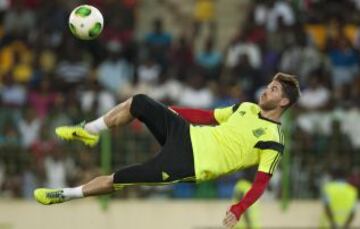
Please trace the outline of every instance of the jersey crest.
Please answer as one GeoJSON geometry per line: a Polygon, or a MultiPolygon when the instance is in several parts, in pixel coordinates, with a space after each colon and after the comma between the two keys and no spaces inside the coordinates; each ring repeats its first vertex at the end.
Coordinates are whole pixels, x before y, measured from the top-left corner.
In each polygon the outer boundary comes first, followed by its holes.
{"type": "Polygon", "coordinates": [[[265,130],[267,129],[263,128],[259,128],[257,129],[256,129],[252,131],[254,136],[257,138],[258,138],[263,135],[265,134],[265,130]]]}

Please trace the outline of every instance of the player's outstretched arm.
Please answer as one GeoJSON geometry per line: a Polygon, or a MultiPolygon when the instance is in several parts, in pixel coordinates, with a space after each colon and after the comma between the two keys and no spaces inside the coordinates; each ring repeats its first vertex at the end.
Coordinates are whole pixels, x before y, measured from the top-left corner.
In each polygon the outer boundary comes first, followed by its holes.
{"type": "Polygon", "coordinates": [[[233,228],[236,224],[240,218],[241,216],[246,210],[248,208],[262,195],[266,188],[271,178],[271,174],[266,173],[258,171],[256,175],[255,181],[254,181],[252,186],[250,189],[242,199],[240,202],[231,206],[224,219],[223,223],[226,228],[233,228]]]}
{"type": "Polygon", "coordinates": [[[210,110],[198,109],[179,107],[175,106],[170,106],[169,109],[177,113],[189,122],[194,124],[209,125],[215,125],[219,123],[216,120],[214,115],[214,111],[210,110]]]}

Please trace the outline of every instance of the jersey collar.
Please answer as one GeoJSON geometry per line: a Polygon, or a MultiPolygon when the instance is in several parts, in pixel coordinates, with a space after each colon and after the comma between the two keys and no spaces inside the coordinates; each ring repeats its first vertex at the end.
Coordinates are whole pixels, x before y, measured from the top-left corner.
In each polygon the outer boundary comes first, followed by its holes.
{"type": "Polygon", "coordinates": [[[275,121],[262,116],[260,112],[259,111],[258,116],[259,118],[273,123],[279,125],[281,125],[281,122],[277,122],[275,121]]]}

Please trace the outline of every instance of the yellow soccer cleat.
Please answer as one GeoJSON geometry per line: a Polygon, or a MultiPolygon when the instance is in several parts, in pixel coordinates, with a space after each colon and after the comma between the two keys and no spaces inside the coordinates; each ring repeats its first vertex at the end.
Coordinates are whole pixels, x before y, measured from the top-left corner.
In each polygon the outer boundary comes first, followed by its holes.
{"type": "Polygon", "coordinates": [[[41,188],[34,190],[34,197],[36,201],[44,205],[49,205],[54,204],[61,203],[65,202],[65,198],[63,194],[63,190],[59,189],[52,189],[41,188]]]}
{"type": "Polygon", "coordinates": [[[89,133],[89,132],[84,129],[85,122],[83,122],[79,125],[69,126],[65,126],[57,127],[55,130],[56,134],[62,139],[67,140],[77,140],[81,141],[86,145],[93,147],[94,146],[98,143],[99,139],[99,135],[89,133]]]}

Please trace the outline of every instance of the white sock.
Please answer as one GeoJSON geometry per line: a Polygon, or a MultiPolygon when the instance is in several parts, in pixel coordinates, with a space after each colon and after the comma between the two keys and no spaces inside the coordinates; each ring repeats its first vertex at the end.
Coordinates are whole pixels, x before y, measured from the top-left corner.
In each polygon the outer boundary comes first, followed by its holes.
{"type": "Polygon", "coordinates": [[[84,129],[89,132],[93,134],[98,134],[103,130],[109,129],[108,128],[104,120],[104,118],[103,116],[95,120],[85,124],[84,129]]]}
{"type": "Polygon", "coordinates": [[[63,190],[63,194],[66,200],[68,200],[80,198],[84,197],[82,189],[82,186],[78,186],[80,187],[70,188],[64,188],[63,190]]]}

